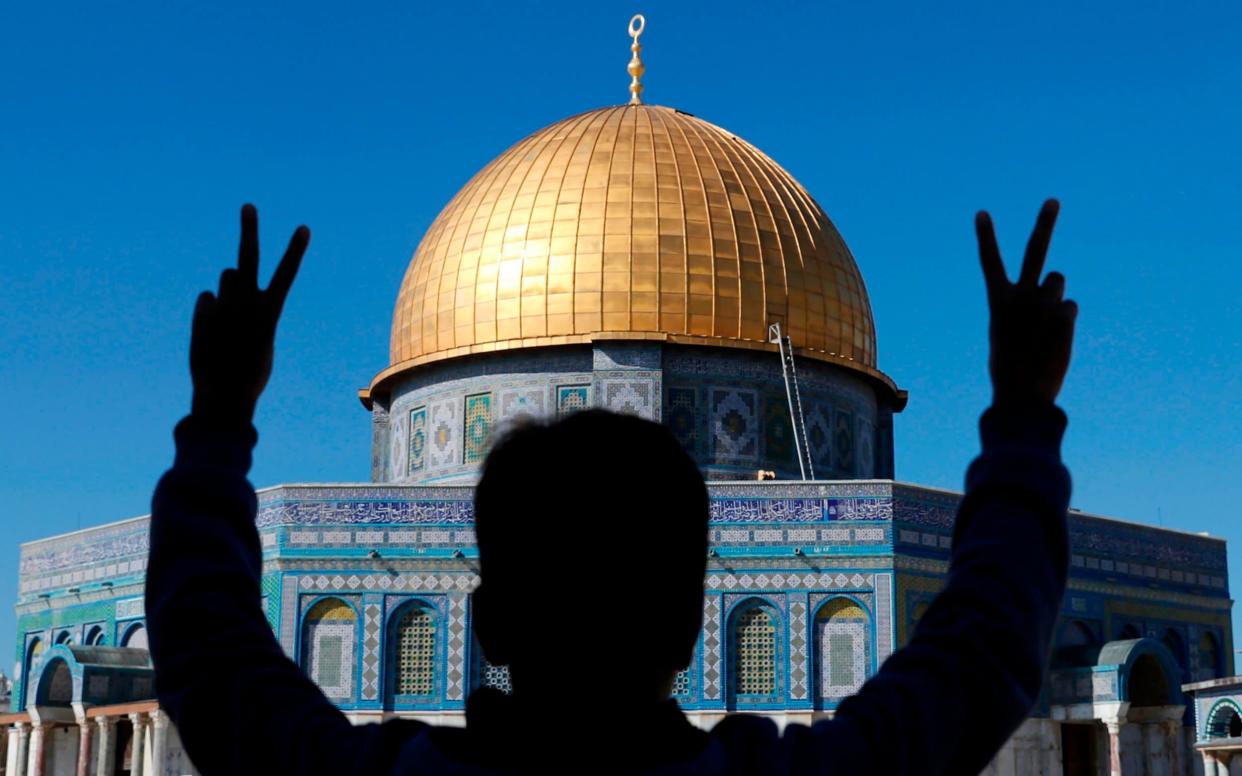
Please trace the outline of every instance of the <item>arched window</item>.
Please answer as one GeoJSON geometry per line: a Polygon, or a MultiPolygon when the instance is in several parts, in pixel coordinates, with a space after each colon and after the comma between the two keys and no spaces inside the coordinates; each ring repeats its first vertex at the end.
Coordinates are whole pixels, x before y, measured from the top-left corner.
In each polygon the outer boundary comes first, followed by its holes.
{"type": "Polygon", "coordinates": [[[302,666],[308,675],[323,691],[328,698],[340,700],[353,698],[354,648],[356,642],[357,616],[353,608],[339,598],[325,598],[316,603],[306,614],[303,625],[302,666]]]}
{"type": "Polygon", "coordinates": [[[1098,652],[1095,631],[1087,624],[1077,619],[1064,624],[1057,638],[1051,661],[1051,668],[1079,668],[1093,664],[1098,652]]]}
{"type": "Polygon", "coordinates": [[[55,641],[55,645],[70,644],[72,641],[72,635],[70,631],[64,630],[57,634],[55,641]]]}
{"type": "Polygon", "coordinates": [[[48,665],[42,672],[41,685],[33,696],[36,703],[47,705],[68,707],[72,702],[73,688],[73,680],[69,666],[63,659],[53,657],[48,665]]]}
{"type": "Polygon", "coordinates": [[[1135,625],[1131,623],[1127,623],[1120,631],[1118,635],[1118,640],[1129,640],[1141,638],[1141,633],[1139,628],[1135,625]]]}
{"type": "Polygon", "coordinates": [[[917,601],[911,609],[910,620],[912,631],[917,626],[930,607],[930,601],[917,601]]]}
{"type": "Polygon", "coordinates": [[[1240,715],[1238,707],[1229,701],[1221,701],[1214,706],[1209,713],[1205,727],[1205,731],[1208,738],[1233,738],[1242,737],[1242,715],[1240,715]]]}
{"type": "Polygon", "coordinates": [[[1131,668],[1128,681],[1130,707],[1155,706],[1162,706],[1171,704],[1170,684],[1161,663],[1152,653],[1139,656],[1131,668]]]}
{"type": "Polygon", "coordinates": [[[1162,643],[1170,653],[1179,668],[1183,674],[1186,672],[1188,665],[1185,642],[1179,632],[1173,628],[1168,628],[1160,639],[1162,643]]]}
{"type": "Polygon", "coordinates": [[[436,690],[436,653],[437,625],[434,610],[419,601],[405,607],[396,616],[391,638],[391,694],[398,700],[416,701],[425,700],[433,696],[436,690]]]}
{"type": "Polygon", "coordinates": [[[89,629],[83,643],[88,646],[95,646],[104,644],[104,631],[102,626],[96,625],[89,629]]]}
{"type": "Polygon", "coordinates": [[[814,634],[817,699],[821,704],[838,701],[856,692],[870,673],[870,649],[869,618],[861,606],[847,598],[834,598],[821,607],[815,618],[814,634]]]}
{"type": "Polygon", "coordinates": [[[24,699],[23,708],[34,703],[35,697],[35,691],[34,682],[36,675],[45,646],[42,639],[36,637],[28,644],[23,677],[23,685],[22,690],[24,699]]]}
{"type": "Polygon", "coordinates": [[[730,630],[731,642],[729,653],[730,690],[733,702],[742,704],[772,702],[777,699],[778,678],[777,674],[778,652],[776,617],[770,607],[757,602],[739,607],[734,613],[730,630]]]}
{"type": "Polygon", "coordinates": [[[123,639],[122,646],[126,647],[142,649],[148,649],[148,639],[147,632],[144,625],[140,624],[131,627],[126,631],[123,639]]]}
{"type": "Polygon", "coordinates": [[[1198,672],[1197,680],[1205,680],[1215,678],[1220,675],[1220,655],[1219,644],[1215,636],[1209,632],[1204,632],[1200,638],[1198,648],[1198,658],[1197,662],[1198,672]]]}
{"type": "Polygon", "coordinates": [[[1072,647],[1090,646],[1095,642],[1095,636],[1091,628],[1083,622],[1075,620],[1070,622],[1063,628],[1059,642],[1059,646],[1072,647]]]}

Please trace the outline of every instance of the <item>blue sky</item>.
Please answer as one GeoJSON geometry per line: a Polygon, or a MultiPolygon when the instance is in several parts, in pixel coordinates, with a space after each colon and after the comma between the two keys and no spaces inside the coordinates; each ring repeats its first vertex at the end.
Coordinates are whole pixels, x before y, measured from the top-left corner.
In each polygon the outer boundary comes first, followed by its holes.
{"type": "MultiPolygon", "coordinates": [[[[1072,419],[1065,450],[1080,509],[1229,538],[1233,588],[1242,583],[1242,533],[1235,506],[1242,501],[1242,304],[1242,56],[1242,5],[1235,2],[957,3],[676,4],[534,3],[521,5],[378,3],[161,3],[13,3],[0,10],[0,397],[4,436],[0,449],[0,601],[14,601],[18,542],[146,513],[153,484],[172,458],[171,428],[189,406],[188,327],[193,298],[234,258],[239,204],[258,203],[269,271],[290,230],[303,221],[315,230],[310,252],[285,311],[274,376],[259,412],[255,484],[368,479],[369,421],[354,395],[386,363],[390,315],[403,271],[425,227],[473,172],[524,135],[572,113],[626,100],[629,16],[644,11],[645,97],[718,123],[763,148],[804,184],[833,218],[862,267],[877,319],[880,363],[912,396],[896,427],[898,477],[907,481],[956,489],[977,444],[973,422],[988,399],[984,298],[970,224],[976,208],[990,208],[1013,267],[1043,197],[1057,195],[1064,205],[1048,266],[1064,271],[1082,310],[1074,362],[1062,400],[1072,419]]],[[[13,617],[0,612],[0,645],[13,643],[13,617]]]]}

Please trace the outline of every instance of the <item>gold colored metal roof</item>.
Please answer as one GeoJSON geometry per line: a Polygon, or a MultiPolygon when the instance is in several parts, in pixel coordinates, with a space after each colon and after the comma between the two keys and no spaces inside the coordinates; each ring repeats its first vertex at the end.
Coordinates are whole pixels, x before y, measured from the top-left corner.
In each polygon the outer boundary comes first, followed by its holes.
{"type": "Polygon", "coordinates": [[[391,366],[376,377],[371,390],[400,372],[431,362],[475,353],[606,339],[641,339],[776,351],[767,341],[767,324],[779,320],[799,354],[862,371],[898,392],[891,380],[877,370],[874,324],[865,286],[852,255],[822,209],[788,173],[758,149],[721,128],[673,108],[640,104],[604,108],[573,116],[529,135],[491,162],[461,189],[430,226],[407,269],[396,303],[391,340],[391,366]]]}

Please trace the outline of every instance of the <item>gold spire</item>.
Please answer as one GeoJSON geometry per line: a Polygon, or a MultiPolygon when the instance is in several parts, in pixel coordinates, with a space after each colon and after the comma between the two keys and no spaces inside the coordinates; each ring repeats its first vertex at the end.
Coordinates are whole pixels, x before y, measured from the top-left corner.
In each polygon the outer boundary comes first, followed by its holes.
{"type": "Polygon", "coordinates": [[[639,56],[641,49],[639,38],[645,27],[645,18],[640,14],[635,14],[630,21],[628,31],[633,40],[631,47],[632,57],[627,68],[628,73],[633,77],[628,90],[632,93],[628,104],[635,105],[642,105],[641,94],[643,88],[640,79],[646,70],[639,56]]]}

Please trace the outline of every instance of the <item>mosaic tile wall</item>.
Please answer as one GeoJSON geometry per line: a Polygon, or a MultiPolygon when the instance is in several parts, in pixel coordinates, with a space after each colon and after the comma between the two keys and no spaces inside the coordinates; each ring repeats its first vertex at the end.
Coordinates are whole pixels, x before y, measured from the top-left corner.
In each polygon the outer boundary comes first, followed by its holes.
{"type": "MultiPolygon", "coordinates": [[[[604,340],[591,347],[548,348],[543,359],[531,353],[497,354],[430,366],[396,388],[389,412],[373,413],[373,426],[387,441],[373,445],[373,471],[382,471],[384,481],[419,483],[472,481],[494,435],[523,415],[547,418],[597,405],[666,423],[711,479],[754,479],[757,469],[774,470],[781,479],[800,479],[790,409],[778,360],[774,355],[719,349],[604,340]]],[[[806,432],[816,479],[870,478],[892,469],[891,446],[881,437],[883,417],[874,392],[864,379],[830,365],[809,361],[799,366],[799,382],[806,432]]]]}
{"type": "MultiPolygon", "coordinates": [[[[771,708],[809,709],[834,704],[844,688],[870,673],[908,636],[919,609],[932,599],[946,571],[955,494],[886,482],[716,483],[710,486],[713,557],[705,581],[704,629],[693,663],[681,679],[679,702],[688,709],[721,710],[738,701],[730,691],[730,617],[740,602],[761,596],[773,613],[778,640],[771,708]],[[825,603],[843,595],[856,603],[866,617],[824,623],[815,615],[825,603]]],[[[258,520],[265,561],[262,591],[267,614],[288,654],[316,666],[304,640],[319,627],[306,621],[310,605],[328,595],[347,601],[359,615],[351,641],[328,656],[341,670],[327,678],[348,682],[343,706],[375,710],[391,702],[394,611],[413,598],[436,607],[435,692],[417,701],[417,709],[460,709],[470,688],[484,682],[503,685],[498,668],[481,666],[469,648],[469,595],[478,581],[469,486],[297,485],[260,491],[258,520]]],[[[1213,661],[1216,673],[1232,671],[1232,647],[1224,543],[1218,540],[1074,513],[1071,518],[1074,563],[1064,618],[1086,622],[1103,640],[1130,626],[1152,638],[1171,638],[1191,674],[1213,661]]],[[[63,637],[80,644],[97,626],[111,644],[142,622],[142,572],[145,567],[146,520],[139,519],[22,545],[16,676],[29,669],[29,650],[63,637]]]]}

